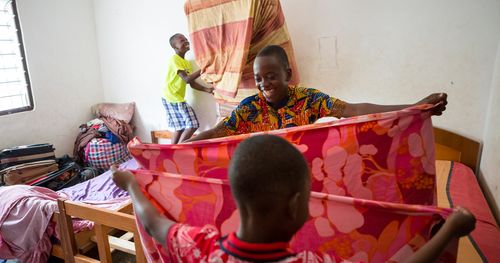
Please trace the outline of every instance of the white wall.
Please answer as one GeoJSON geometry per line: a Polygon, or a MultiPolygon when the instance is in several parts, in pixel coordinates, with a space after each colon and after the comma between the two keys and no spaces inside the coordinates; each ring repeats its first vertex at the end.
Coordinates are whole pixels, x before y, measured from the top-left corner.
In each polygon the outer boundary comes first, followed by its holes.
{"type": "Polygon", "coordinates": [[[310,1],[288,0],[282,2],[289,29],[293,39],[302,83],[349,101],[384,103],[412,103],[433,92],[448,92],[449,104],[443,116],[432,118],[435,125],[484,143],[483,159],[481,163],[481,174],[496,202],[496,207],[500,206],[500,151],[500,58],[496,54],[500,53],[500,1],[493,0],[473,1],[460,0],[424,1],[400,1],[394,0],[360,1],[318,0],[310,1]]]}
{"type": "Polygon", "coordinates": [[[21,21],[27,58],[35,104],[35,109],[31,111],[4,116],[0,116],[0,149],[16,145],[46,142],[53,143],[57,150],[57,154],[72,153],[74,141],[78,132],[78,126],[90,118],[90,105],[102,101],[103,95],[95,34],[95,29],[92,0],[74,0],[70,1],[60,0],[18,0],[17,4],[21,21]]]}
{"type": "Polygon", "coordinates": [[[384,0],[364,1],[317,0],[311,1],[287,0],[282,2],[289,29],[291,33],[303,83],[352,102],[399,103],[412,103],[433,92],[447,92],[449,96],[449,105],[444,116],[434,118],[434,124],[481,141],[484,131],[485,119],[484,114],[488,100],[496,49],[500,34],[500,2],[495,0],[471,1],[444,0],[440,1],[425,0],[411,1],[384,0]],[[334,46],[319,49],[321,37],[324,44],[336,40],[336,56],[328,55],[329,50],[335,50],[334,46]],[[337,63],[324,63],[330,60],[337,63]]]}
{"type": "MultiPolygon", "coordinates": [[[[490,101],[486,116],[486,125],[484,139],[484,146],[482,154],[481,167],[481,173],[488,186],[490,192],[495,200],[497,205],[497,210],[500,205],[500,136],[500,42],[497,50],[495,71],[491,87],[492,91],[490,97],[490,101]]],[[[500,219],[500,214],[497,214],[497,219],[500,219]]]]}
{"type": "MultiPolygon", "coordinates": [[[[123,102],[136,101],[136,108],[134,122],[137,126],[136,134],[145,141],[150,141],[150,130],[166,129],[166,114],[161,101],[161,92],[163,88],[167,65],[167,61],[174,53],[168,42],[170,36],[176,33],[183,33],[188,37],[187,22],[184,12],[182,0],[170,1],[94,0],[95,15],[105,100],[111,102],[123,102]]],[[[200,129],[206,129],[214,125],[216,120],[215,103],[209,94],[203,93],[187,88],[187,100],[193,107],[200,121],[200,129]]],[[[193,59],[193,53],[188,51],[186,58],[193,59]]]]}

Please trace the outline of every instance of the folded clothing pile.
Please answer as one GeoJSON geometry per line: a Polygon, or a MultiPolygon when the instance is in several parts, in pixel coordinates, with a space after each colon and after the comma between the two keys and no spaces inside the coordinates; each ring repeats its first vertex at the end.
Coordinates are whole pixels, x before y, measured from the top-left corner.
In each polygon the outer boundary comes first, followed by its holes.
{"type": "Polygon", "coordinates": [[[95,168],[103,171],[108,169],[112,164],[119,164],[131,158],[126,145],[133,137],[133,125],[130,124],[135,108],[135,102],[122,104],[103,103],[92,106],[92,111],[97,118],[94,119],[84,124],[80,125],[80,132],[76,139],[73,154],[74,158],[79,164],[95,168]]]}

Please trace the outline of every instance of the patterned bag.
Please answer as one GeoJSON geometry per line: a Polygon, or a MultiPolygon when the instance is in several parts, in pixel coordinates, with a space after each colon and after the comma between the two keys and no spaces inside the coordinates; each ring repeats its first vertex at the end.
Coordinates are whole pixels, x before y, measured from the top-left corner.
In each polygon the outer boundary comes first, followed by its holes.
{"type": "Polygon", "coordinates": [[[93,138],[87,145],[85,149],[85,159],[88,165],[92,167],[105,170],[105,169],[109,169],[110,166],[114,164],[118,164],[122,163],[131,158],[125,144],[119,143],[112,144],[109,140],[103,138],[93,138]]]}

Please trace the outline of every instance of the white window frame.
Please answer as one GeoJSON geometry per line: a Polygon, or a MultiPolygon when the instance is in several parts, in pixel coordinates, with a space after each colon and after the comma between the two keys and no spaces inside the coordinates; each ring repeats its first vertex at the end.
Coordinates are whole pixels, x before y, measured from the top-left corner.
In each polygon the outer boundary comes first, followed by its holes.
{"type": "MultiPolygon", "coordinates": [[[[10,51],[4,54],[11,56],[17,56],[18,62],[14,69],[12,66],[2,68],[1,62],[0,65],[0,70],[6,70],[6,71],[15,69],[19,72],[17,76],[19,77],[20,85],[25,85],[25,90],[20,87],[13,88],[21,91],[16,94],[10,94],[2,96],[0,91],[0,104],[4,98],[5,99],[16,96],[23,100],[23,105],[6,109],[0,108],[0,116],[26,111],[34,110],[34,104],[31,86],[27,64],[24,47],[22,33],[17,9],[16,0],[10,0],[4,1],[0,0],[0,12],[4,12],[6,13],[12,11],[12,20],[7,22],[6,24],[0,24],[2,27],[12,28],[16,31],[12,39],[2,39],[0,35],[0,41],[14,41],[14,45],[18,44],[18,50],[13,53],[10,51]]],[[[0,89],[7,87],[13,81],[5,81],[0,80],[0,89]]],[[[0,60],[2,52],[0,48],[0,60]]],[[[18,80],[14,80],[15,83],[18,80]]],[[[4,31],[10,30],[8,29],[4,31]]]]}

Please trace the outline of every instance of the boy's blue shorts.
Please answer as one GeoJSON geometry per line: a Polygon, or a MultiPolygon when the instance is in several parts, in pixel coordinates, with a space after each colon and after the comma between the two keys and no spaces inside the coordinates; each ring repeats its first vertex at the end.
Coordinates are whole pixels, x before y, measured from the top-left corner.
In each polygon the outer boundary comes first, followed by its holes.
{"type": "Polygon", "coordinates": [[[199,128],[199,123],[195,113],[191,106],[185,102],[176,103],[172,103],[168,102],[163,98],[162,99],[163,104],[166,110],[167,116],[168,126],[175,129],[176,131],[185,129],[190,128],[199,128]]]}

